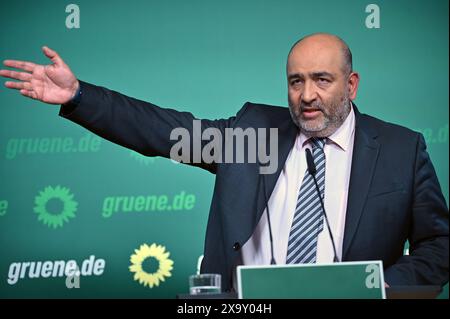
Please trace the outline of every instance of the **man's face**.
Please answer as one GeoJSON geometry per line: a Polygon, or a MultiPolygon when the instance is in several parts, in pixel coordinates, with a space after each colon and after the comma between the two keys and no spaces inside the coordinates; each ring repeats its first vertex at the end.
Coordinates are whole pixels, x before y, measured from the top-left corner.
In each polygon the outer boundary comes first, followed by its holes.
{"type": "Polygon", "coordinates": [[[287,69],[288,83],[288,95],[290,111],[294,122],[306,136],[327,137],[334,133],[343,123],[350,111],[350,103],[348,81],[349,75],[344,73],[342,52],[340,46],[326,41],[310,38],[299,43],[292,51],[288,59],[287,69]]]}

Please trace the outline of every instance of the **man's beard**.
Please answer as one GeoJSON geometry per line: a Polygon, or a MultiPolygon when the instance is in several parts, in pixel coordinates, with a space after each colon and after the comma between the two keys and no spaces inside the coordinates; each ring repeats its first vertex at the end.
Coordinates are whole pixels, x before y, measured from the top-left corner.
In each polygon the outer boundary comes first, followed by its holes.
{"type": "Polygon", "coordinates": [[[327,137],[333,134],[343,123],[347,117],[350,111],[350,100],[347,93],[340,98],[333,99],[329,104],[323,103],[318,100],[308,104],[301,101],[300,106],[298,107],[289,101],[289,107],[292,118],[294,122],[307,137],[327,137]],[[301,117],[302,110],[315,109],[321,111],[323,116],[319,123],[315,120],[306,120],[301,117]]]}

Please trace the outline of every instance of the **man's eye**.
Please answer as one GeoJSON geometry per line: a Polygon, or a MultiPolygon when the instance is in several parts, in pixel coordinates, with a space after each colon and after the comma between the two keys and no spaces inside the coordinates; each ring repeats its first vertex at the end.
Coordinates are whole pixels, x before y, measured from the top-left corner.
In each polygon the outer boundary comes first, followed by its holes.
{"type": "Polygon", "coordinates": [[[301,83],[301,80],[300,79],[296,79],[291,81],[291,85],[296,85],[301,83]]]}
{"type": "Polygon", "coordinates": [[[330,81],[328,79],[324,78],[320,78],[317,80],[321,83],[329,83],[330,81]]]}

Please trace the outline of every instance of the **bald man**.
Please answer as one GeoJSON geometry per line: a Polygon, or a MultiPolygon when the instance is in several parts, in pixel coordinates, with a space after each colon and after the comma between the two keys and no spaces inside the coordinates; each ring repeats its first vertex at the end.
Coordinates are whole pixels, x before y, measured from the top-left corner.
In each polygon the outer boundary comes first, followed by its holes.
{"type": "MultiPolygon", "coordinates": [[[[422,135],[400,126],[388,123],[360,113],[353,102],[357,94],[359,77],[352,67],[352,54],[343,40],[331,34],[313,34],[298,41],[289,52],[287,63],[287,77],[289,108],[246,103],[236,116],[221,120],[201,120],[201,129],[215,129],[225,137],[225,129],[277,128],[277,170],[272,174],[261,174],[259,164],[249,162],[245,165],[211,161],[187,162],[216,174],[216,181],[207,228],[202,272],[221,274],[225,291],[233,288],[233,273],[236,265],[314,263],[339,261],[382,260],[387,285],[444,285],[448,280],[448,210],[422,135]],[[407,239],[410,245],[409,256],[402,255],[407,239]],[[273,235],[273,253],[269,244],[270,228],[273,235]]],[[[45,66],[23,61],[7,60],[3,64],[22,71],[1,70],[0,75],[21,81],[5,83],[6,87],[19,90],[22,95],[47,103],[61,105],[60,115],[113,142],[148,156],[170,157],[170,151],[176,142],[170,139],[171,132],[178,127],[187,129],[193,136],[194,116],[127,97],[119,93],[78,80],[56,52],[44,46],[43,51],[53,64],[45,66]]]]}

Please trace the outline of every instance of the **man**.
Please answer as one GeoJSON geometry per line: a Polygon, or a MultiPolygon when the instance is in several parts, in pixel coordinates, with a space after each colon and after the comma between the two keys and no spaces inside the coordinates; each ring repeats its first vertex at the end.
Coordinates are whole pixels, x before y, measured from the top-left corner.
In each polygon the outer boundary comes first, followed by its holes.
{"type": "MultiPolygon", "coordinates": [[[[280,107],[246,103],[236,116],[222,120],[202,120],[201,129],[214,128],[223,133],[226,128],[278,128],[278,164],[275,174],[261,175],[257,164],[240,165],[214,162],[202,162],[195,164],[217,175],[207,228],[202,272],[222,274],[224,290],[232,289],[233,270],[237,264],[269,264],[273,258],[278,263],[304,263],[365,260],[383,260],[387,285],[444,284],[448,281],[448,210],[422,136],[416,132],[361,114],[352,102],[356,97],[360,77],[352,69],[352,55],[347,45],[338,37],[328,34],[314,34],[301,39],[291,48],[287,63],[289,109],[280,107]],[[315,181],[307,169],[306,148],[310,153],[316,169],[315,181]],[[410,256],[402,256],[406,239],[410,244],[410,256]],[[270,225],[273,236],[274,253],[269,247],[270,225]],[[327,212],[330,231],[321,207],[321,199],[327,212]]],[[[51,104],[62,104],[60,115],[113,142],[147,155],[168,157],[175,142],[169,139],[171,131],[179,126],[192,132],[194,118],[191,114],[162,108],[78,80],[56,52],[44,46],[44,52],[52,61],[53,65],[43,66],[28,62],[8,60],[3,64],[25,71],[0,70],[0,75],[22,81],[5,83],[8,88],[18,89],[22,95],[51,104]]]]}

